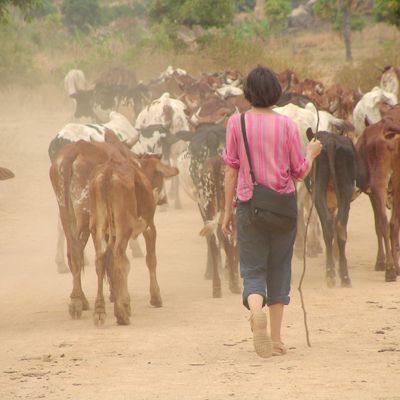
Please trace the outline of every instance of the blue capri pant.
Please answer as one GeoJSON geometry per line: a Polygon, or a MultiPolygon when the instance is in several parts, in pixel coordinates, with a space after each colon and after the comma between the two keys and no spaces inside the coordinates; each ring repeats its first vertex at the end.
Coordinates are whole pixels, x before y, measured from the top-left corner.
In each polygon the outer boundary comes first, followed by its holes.
{"type": "Polygon", "coordinates": [[[238,240],[240,259],[240,271],[244,286],[243,295],[243,305],[249,309],[247,298],[251,294],[260,294],[263,298],[263,305],[283,304],[286,305],[291,301],[289,296],[291,280],[291,263],[296,232],[296,228],[287,233],[279,234],[268,232],[261,230],[250,221],[250,203],[238,201],[236,215],[238,240]]]}

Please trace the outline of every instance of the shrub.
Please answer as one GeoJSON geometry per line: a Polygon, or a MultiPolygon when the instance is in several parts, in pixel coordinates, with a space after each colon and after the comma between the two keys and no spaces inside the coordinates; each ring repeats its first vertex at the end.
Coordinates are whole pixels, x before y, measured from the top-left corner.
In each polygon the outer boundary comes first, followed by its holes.
{"type": "Polygon", "coordinates": [[[266,0],[266,16],[269,23],[272,28],[277,31],[280,31],[287,28],[288,17],[291,11],[291,0],[266,0]]]}
{"type": "Polygon", "coordinates": [[[65,24],[71,32],[79,31],[84,32],[88,32],[91,27],[98,25],[101,19],[100,8],[97,0],[63,0],[61,11],[64,17],[65,24]]]}
{"type": "Polygon", "coordinates": [[[234,3],[230,0],[221,0],[217,1],[211,0],[152,0],[148,10],[148,17],[154,22],[159,23],[167,20],[176,23],[190,26],[195,25],[201,25],[206,27],[215,26],[223,26],[232,21],[234,14],[234,3]]]}
{"type": "Polygon", "coordinates": [[[39,79],[39,74],[37,70],[34,66],[33,52],[31,47],[27,41],[21,39],[15,26],[9,24],[7,25],[0,25],[0,36],[3,40],[0,40],[0,54],[2,55],[0,58],[0,86],[6,86],[21,82],[30,85],[38,83],[39,79]]]}

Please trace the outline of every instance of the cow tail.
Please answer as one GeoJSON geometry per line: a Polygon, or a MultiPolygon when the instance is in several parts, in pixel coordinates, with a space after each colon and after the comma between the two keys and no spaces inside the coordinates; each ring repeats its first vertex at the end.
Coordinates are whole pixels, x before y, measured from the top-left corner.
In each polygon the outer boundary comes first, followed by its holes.
{"type": "MultiPolygon", "coordinates": [[[[356,172],[356,184],[357,188],[361,190],[362,192],[367,193],[369,189],[369,173],[367,163],[367,155],[366,155],[364,143],[361,143],[361,145],[358,149],[354,149],[355,154],[356,172]]],[[[359,140],[363,140],[362,136],[359,140]]]]}
{"type": "Polygon", "coordinates": [[[335,165],[335,143],[332,141],[328,141],[326,145],[327,154],[330,173],[331,175],[337,199],[338,205],[341,201],[340,194],[338,188],[335,165]]]}
{"type": "Polygon", "coordinates": [[[110,284],[112,283],[113,257],[113,250],[115,243],[115,226],[110,195],[112,192],[111,183],[112,173],[112,169],[106,168],[102,177],[101,188],[101,194],[106,206],[106,213],[107,225],[108,239],[106,248],[104,256],[104,265],[107,277],[110,284]]]}

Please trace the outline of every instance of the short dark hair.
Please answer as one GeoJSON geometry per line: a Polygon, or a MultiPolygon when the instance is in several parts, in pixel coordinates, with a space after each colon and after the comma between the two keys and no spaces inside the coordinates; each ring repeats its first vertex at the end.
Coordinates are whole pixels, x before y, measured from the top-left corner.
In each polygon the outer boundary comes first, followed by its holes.
{"type": "Polygon", "coordinates": [[[274,71],[268,68],[259,65],[250,72],[247,76],[244,83],[244,95],[253,107],[269,107],[276,104],[281,96],[282,90],[278,79],[274,71]]]}

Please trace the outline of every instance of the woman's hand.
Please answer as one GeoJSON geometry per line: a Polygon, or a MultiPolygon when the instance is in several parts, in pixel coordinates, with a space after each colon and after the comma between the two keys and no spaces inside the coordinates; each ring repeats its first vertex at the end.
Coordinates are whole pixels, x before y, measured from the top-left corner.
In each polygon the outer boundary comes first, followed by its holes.
{"type": "Polygon", "coordinates": [[[223,233],[226,236],[230,236],[228,235],[232,234],[233,228],[233,212],[232,210],[229,212],[225,212],[221,228],[223,233]]]}
{"type": "Polygon", "coordinates": [[[320,141],[316,139],[314,139],[310,141],[307,146],[307,155],[309,159],[314,160],[320,153],[322,149],[322,145],[320,141]]]}

